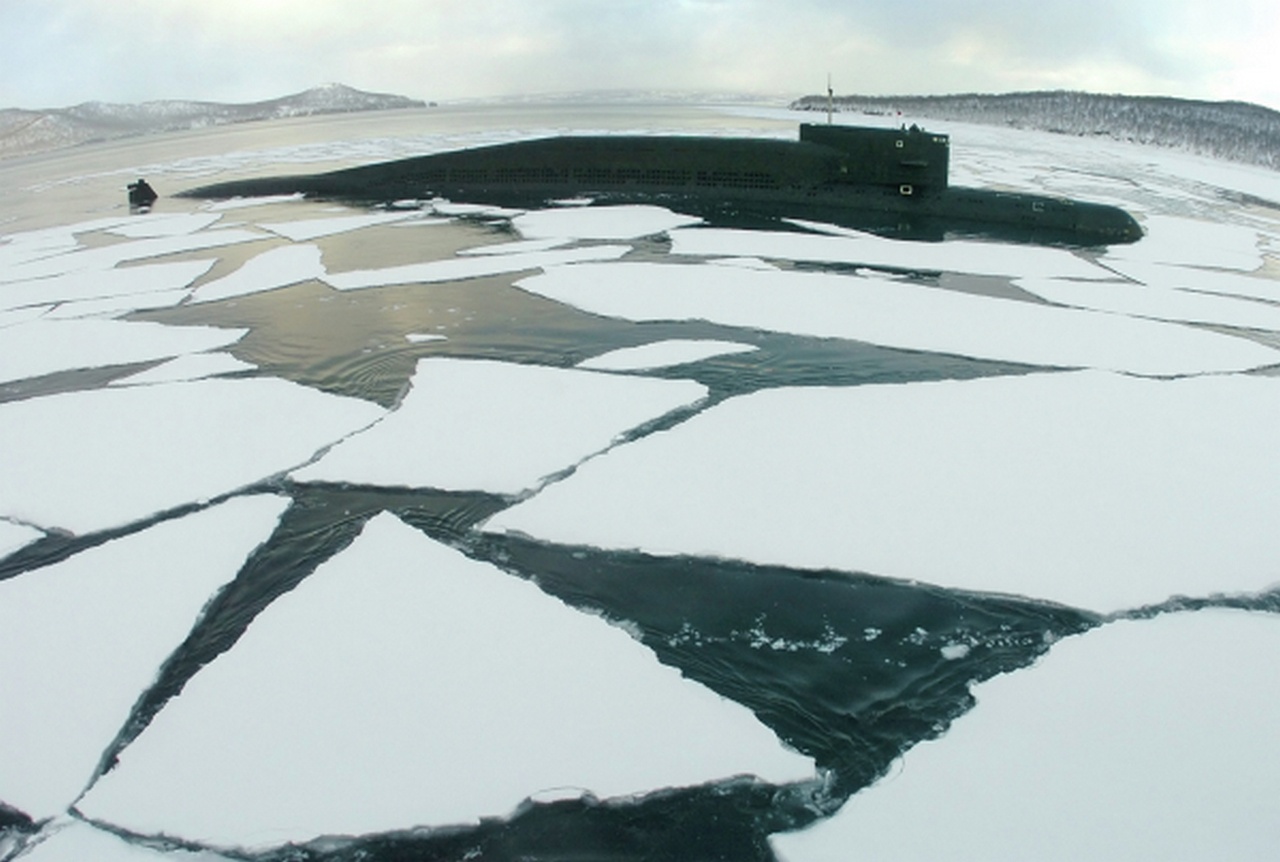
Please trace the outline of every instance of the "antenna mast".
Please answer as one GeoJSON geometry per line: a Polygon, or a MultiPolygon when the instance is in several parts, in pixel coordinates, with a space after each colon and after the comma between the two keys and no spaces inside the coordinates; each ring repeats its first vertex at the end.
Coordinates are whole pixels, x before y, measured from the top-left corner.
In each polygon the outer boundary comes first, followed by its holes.
{"type": "Polygon", "coordinates": [[[833,92],[831,78],[831,74],[828,72],[827,93],[827,124],[832,126],[833,104],[833,92]]]}

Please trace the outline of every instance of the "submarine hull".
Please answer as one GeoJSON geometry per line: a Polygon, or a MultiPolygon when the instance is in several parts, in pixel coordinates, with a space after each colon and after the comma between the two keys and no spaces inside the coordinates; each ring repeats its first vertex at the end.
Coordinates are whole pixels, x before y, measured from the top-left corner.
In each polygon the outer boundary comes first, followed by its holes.
{"type": "Polygon", "coordinates": [[[320,174],[252,179],[206,186],[183,194],[211,198],[297,193],[317,198],[377,203],[409,198],[441,197],[510,206],[535,206],[560,198],[588,198],[597,203],[656,202],[699,215],[715,223],[775,222],[787,218],[806,218],[898,236],[931,239],[960,234],[1063,244],[1090,245],[1130,242],[1142,236],[1136,221],[1120,208],[1053,197],[947,186],[948,138],[920,131],[802,126],[800,141],[695,137],[620,136],[547,138],[409,158],[320,174]]]}

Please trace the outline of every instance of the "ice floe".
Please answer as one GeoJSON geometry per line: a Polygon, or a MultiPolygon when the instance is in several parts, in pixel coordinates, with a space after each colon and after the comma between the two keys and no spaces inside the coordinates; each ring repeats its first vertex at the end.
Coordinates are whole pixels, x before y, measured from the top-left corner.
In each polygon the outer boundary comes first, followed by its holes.
{"type": "Polygon", "coordinates": [[[120,263],[261,240],[265,238],[260,232],[238,229],[221,229],[180,236],[132,240],[95,248],[83,249],[34,260],[0,269],[0,283],[50,277],[78,272],[108,270],[120,263]]]}
{"type": "Polygon", "coordinates": [[[804,568],[858,571],[956,588],[1018,594],[1104,612],[1163,601],[1172,595],[1255,592],[1277,583],[1280,534],[1273,523],[1280,508],[1280,462],[1275,458],[1274,429],[1280,426],[1280,378],[1219,376],[1162,381],[1085,370],[934,383],[769,390],[728,400],[671,429],[615,449],[581,466],[572,476],[490,519],[486,530],[519,532],[558,543],[730,558],[804,568]]]}
{"type": "Polygon", "coordinates": [[[0,515],[37,526],[87,533],[133,522],[180,505],[213,498],[306,463],[317,451],[366,426],[385,414],[381,407],[361,400],[331,395],[282,380],[270,378],[213,379],[69,392],[0,405],[0,515]]]}
{"type": "Polygon", "coordinates": [[[273,195],[258,197],[238,197],[206,204],[203,209],[213,212],[221,212],[259,206],[265,206],[283,203],[298,202],[304,200],[304,196],[301,192],[292,194],[273,195]]]}
{"type": "Polygon", "coordinates": [[[672,253],[678,255],[748,257],[843,264],[917,271],[940,271],[997,276],[1051,277],[1089,279],[1111,277],[1111,273],[1065,250],[1025,245],[1017,245],[958,240],[938,243],[897,240],[842,229],[840,235],[817,235],[808,233],[711,228],[691,228],[671,231],[672,253]]]}
{"type": "Polygon", "coordinates": [[[74,272],[46,278],[0,284],[0,310],[18,308],[23,306],[116,297],[132,297],[142,294],[163,293],[187,288],[212,267],[214,259],[142,265],[124,268],[74,272]]]}
{"type": "Polygon", "coordinates": [[[474,823],[479,817],[508,815],[525,797],[560,788],[608,799],[749,774],[777,783],[813,778],[813,762],[788,750],[751,712],[684,678],[623,631],[544,594],[536,586],[461,555],[384,513],[371,520],[355,543],[261,613],[234,647],[199,672],[77,806],[86,816],[140,833],[184,837],[215,847],[264,847],[331,834],[356,835],[426,825],[474,823]]]}
{"type": "Polygon", "coordinates": [[[153,212],[140,215],[126,223],[107,229],[107,232],[131,238],[145,238],[177,236],[191,234],[209,227],[221,218],[220,214],[211,212],[199,213],[163,214],[153,212]]]}
{"type": "Polygon", "coordinates": [[[637,321],[704,320],[718,324],[830,338],[844,338],[885,346],[1055,367],[1094,367],[1139,374],[1168,375],[1243,370],[1277,364],[1280,352],[1251,341],[1171,323],[971,294],[890,278],[790,271],[763,271],[691,264],[619,263],[558,267],[517,282],[522,289],[595,313],[637,321]]]}
{"type": "Polygon", "coordinates": [[[0,383],[69,370],[99,367],[161,359],[181,354],[222,348],[236,342],[247,333],[247,329],[228,329],[205,326],[171,326],[150,322],[85,319],[52,320],[41,318],[6,328],[4,338],[0,340],[0,383]]]}
{"type": "Polygon", "coordinates": [[[1131,245],[1112,246],[1101,262],[1126,261],[1188,265],[1245,271],[1252,271],[1263,265],[1259,246],[1260,238],[1257,230],[1239,225],[1168,216],[1152,215],[1143,222],[1144,238],[1131,245]]]}
{"type": "Polygon", "coordinates": [[[290,478],[304,482],[334,482],[403,487],[425,487],[513,494],[537,487],[545,479],[610,446],[620,434],[678,408],[692,406],[707,395],[706,387],[692,381],[675,381],[482,360],[427,358],[418,361],[411,389],[398,408],[375,426],[338,444],[315,463],[294,472],[290,478]]]}
{"type": "Polygon", "coordinates": [[[649,205],[622,205],[614,206],[565,207],[527,212],[514,218],[511,223],[521,235],[529,239],[546,238],[563,238],[609,240],[629,240],[666,232],[678,228],[700,223],[700,218],[676,213],[662,207],[649,205]]]}
{"type": "Polygon", "coordinates": [[[425,333],[409,333],[405,335],[406,340],[412,343],[420,343],[449,340],[447,336],[441,334],[425,333]]]}
{"type": "Polygon", "coordinates": [[[324,273],[320,250],[316,245],[288,245],[266,251],[249,260],[236,271],[226,276],[200,285],[192,294],[191,303],[199,303],[213,301],[281,288],[309,280],[320,278],[324,273]]]}
{"type": "Polygon", "coordinates": [[[1108,265],[1118,273],[1152,287],[1177,288],[1192,291],[1266,300],[1275,303],[1280,303],[1280,280],[1260,276],[1174,265],[1136,261],[1110,261],[1108,265]]]}
{"type": "Polygon", "coordinates": [[[432,261],[371,270],[360,270],[326,274],[322,279],[337,290],[349,290],[400,284],[440,282],[482,277],[589,261],[610,261],[618,259],[631,250],[629,245],[599,245],[572,249],[517,253],[506,255],[480,255],[464,258],[432,261]]]}
{"type": "Polygon", "coordinates": [[[226,857],[206,851],[193,851],[182,849],[156,849],[127,841],[111,833],[68,817],[64,822],[45,828],[49,834],[43,836],[20,857],[26,862],[159,862],[166,859],[172,862],[231,862],[226,857]]]}
{"type": "Polygon", "coordinates": [[[1280,620],[1270,614],[1210,610],[1114,623],[1057,643],[1038,666],[994,679],[975,687],[976,708],[955,722],[948,734],[908,751],[898,771],[850,799],[836,816],[803,832],[773,836],[774,848],[785,862],[835,862],[855,858],[907,860],[1061,860],[1106,859],[1144,860],[1265,859],[1273,856],[1280,834],[1275,814],[1280,792],[1280,749],[1274,729],[1280,722],[1280,693],[1273,662],[1280,650],[1280,620]]]}
{"type": "Polygon", "coordinates": [[[87,786],[105,752],[170,653],[182,642],[214,591],[234,577],[251,551],[268,538],[289,502],[287,498],[265,495],[240,498],[86,550],[64,561],[0,582],[0,738],[22,742],[0,747],[0,800],[37,820],[63,813],[87,786]]]}
{"type": "Polygon", "coordinates": [[[460,250],[456,253],[464,256],[498,254],[509,254],[544,251],[560,247],[569,243],[572,239],[560,238],[549,238],[514,241],[496,244],[489,244],[460,250]]]}
{"type": "Polygon", "coordinates": [[[142,372],[114,380],[108,385],[138,385],[191,380],[220,375],[254,370],[257,366],[239,359],[228,353],[200,353],[184,355],[142,372]]]}
{"type": "Polygon", "coordinates": [[[0,520],[0,560],[44,536],[41,531],[29,526],[15,523],[5,520],[0,520]]]}
{"type": "Polygon", "coordinates": [[[1204,323],[1276,331],[1280,331],[1280,305],[1164,287],[1153,287],[1116,282],[1082,282],[1057,279],[1017,279],[1013,283],[1020,288],[1056,304],[1156,319],[1204,323]]]}
{"type": "Polygon", "coordinates": [[[268,223],[260,225],[264,229],[296,242],[302,242],[357,230],[368,227],[392,223],[420,217],[417,211],[395,211],[393,212],[380,212],[307,219],[285,222],[268,223]]]}
{"type": "Polygon", "coordinates": [[[133,294],[123,296],[65,302],[50,310],[44,317],[49,320],[68,319],[90,317],[117,318],[135,311],[172,307],[181,303],[189,297],[190,291],[185,289],[168,291],[133,294]]]}
{"type": "Polygon", "coordinates": [[[742,343],[712,340],[692,340],[672,339],[615,350],[580,362],[577,367],[594,370],[644,370],[662,368],[691,363],[718,356],[729,355],[757,350],[756,346],[742,343]]]}

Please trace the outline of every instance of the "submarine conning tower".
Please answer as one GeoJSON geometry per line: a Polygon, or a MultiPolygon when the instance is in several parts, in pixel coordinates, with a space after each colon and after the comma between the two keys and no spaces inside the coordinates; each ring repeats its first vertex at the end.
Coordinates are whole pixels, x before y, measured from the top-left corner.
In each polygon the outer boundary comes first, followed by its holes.
{"type": "Polygon", "coordinates": [[[949,168],[949,139],[947,135],[928,132],[914,125],[897,129],[885,129],[829,125],[801,124],[799,140],[837,150],[842,154],[838,182],[860,185],[896,186],[903,195],[910,195],[918,191],[940,191],[947,188],[949,168]]]}

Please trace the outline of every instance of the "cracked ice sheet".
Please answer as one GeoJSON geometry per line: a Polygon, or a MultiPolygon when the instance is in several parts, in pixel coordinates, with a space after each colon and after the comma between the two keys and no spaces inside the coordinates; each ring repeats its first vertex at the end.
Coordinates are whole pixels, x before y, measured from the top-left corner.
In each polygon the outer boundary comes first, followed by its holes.
{"type": "Polygon", "coordinates": [[[69,819],[47,828],[50,834],[44,836],[21,857],[25,862],[165,862],[232,862],[228,858],[208,852],[191,851],[183,849],[154,849],[127,841],[108,832],[79,821],[69,819]]]}
{"type": "Polygon", "coordinates": [[[882,346],[1055,367],[1096,367],[1138,374],[1165,375],[1236,371],[1280,363],[1280,352],[1240,338],[1169,323],[970,294],[886,278],[789,271],[760,271],[707,265],[618,263],[558,267],[516,282],[521,289],[594,313],[638,321],[703,320],[718,324],[819,337],[851,339],[882,346]]]}
{"type": "Polygon", "coordinates": [[[150,384],[191,380],[238,372],[255,370],[257,366],[239,359],[227,352],[190,354],[184,355],[142,372],[111,381],[108,385],[114,386],[150,384]]]}
{"type": "Polygon", "coordinates": [[[107,229],[107,232],[131,238],[148,238],[177,236],[191,234],[209,227],[222,218],[220,213],[211,213],[159,214],[153,212],[140,215],[126,223],[107,229]]]}
{"type": "Polygon", "coordinates": [[[217,847],[269,846],[332,834],[358,835],[428,825],[474,823],[480,817],[509,815],[523,799],[556,788],[610,798],[752,774],[777,784],[813,778],[813,761],[787,750],[752,713],[660,664],[648,649],[599,617],[575,611],[530,583],[463,556],[383,512],[370,521],[355,542],[259,615],[234,647],[199,672],[77,806],[86,816],[140,833],[179,836],[217,847]],[[627,757],[618,757],[620,739],[630,747],[627,757]]]}
{"type": "Polygon", "coordinates": [[[309,462],[317,451],[368,425],[386,413],[381,407],[361,400],[332,395],[275,378],[214,379],[65,393],[0,404],[0,517],[81,534],[127,524],[176,507],[228,493],[309,462]]]}
{"type": "Polygon", "coordinates": [[[1132,261],[1109,261],[1109,265],[1118,273],[1152,287],[1176,288],[1192,291],[1258,299],[1280,303],[1280,280],[1259,276],[1189,267],[1132,261]]]}
{"type": "Polygon", "coordinates": [[[357,230],[368,227],[419,218],[422,214],[417,211],[399,211],[358,214],[261,224],[263,228],[295,242],[300,242],[357,230]]]}
{"type": "Polygon", "coordinates": [[[1280,791],[1280,748],[1274,728],[1280,723],[1280,693],[1273,660],[1280,651],[1280,620],[1270,614],[1214,609],[1111,624],[1059,642],[1038,665],[987,681],[974,689],[977,705],[940,738],[922,743],[907,753],[896,773],[852,797],[837,815],[800,833],[772,836],[773,847],[786,862],[834,862],[857,858],[907,860],[1061,860],[1106,859],[1143,860],[1265,859],[1273,857],[1280,833],[1275,814],[1280,791]]]}
{"type": "Polygon", "coordinates": [[[1151,215],[1143,223],[1144,237],[1134,244],[1112,246],[1100,262],[1109,265],[1113,262],[1130,262],[1191,265],[1249,272],[1258,269],[1263,262],[1259,246],[1261,238],[1257,230],[1253,228],[1168,216],[1151,215]]]}
{"type": "Polygon", "coordinates": [[[1172,595],[1253,592],[1276,584],[1280,537],[1274,522],[1280,507],[1280,463],[1274,455],[1274,429],[1280,425],[1280,377],[1218,376],[1159,381],[1085,370],[934,383],[776,389],[730,399],[673,428],[621,447],[580,466],[572,476],[488,520],[487,532],[520,532],[553,543],[728,558],[803,568],[856,571],[962,589],[1016,594],[1103,612],[1163,601],[1172,595]]]}
{"type": "Polygon", "coordinates": [[[545,479],[610,446],[618,436],[635,427],[706,398],[707,388],[693,381],[675,381],[482,360],[427,358],[418,361],[410,390],[398,408],[373,427],[336,445],[315,463],[294,472],[290,478],[300,482],[331,482],[402,487],[422,487],[514,494],[539,486],[545,479]]]}
{"type": "MultiPolygon", "coordinates": [[[[670,231],[673,255],[746,257],[832,263],[912,270],[940,271],[995,276],[1053,277],[1087,279],[1103,279],[1113,277],[1111,273],[1065,250],[1032,246],[957,240],[938,243],[890,239],[840,228],[840,235],[828,235],[715,228],[691,228],[670,231]]],[[[825,227],[806,222],[798,223],[817,229],[825,227]]]]}
{"type": "Polygon", "coordinates": [[[1280,331],[1280,306],[1243,299],[1205,294],[1173,288],[1153,287],[1117,282],[1082,282],[1053,279],[1017,279],[1012,283],[1019,288],[1056,304],[1107,312],[1164,320],[1194,322],[1273,331],[1280,331]]]}
{"type": "Polygon", "coordinates": [[[133,705],[153,682],[162,663],[183,640],[215,591],[234,577],[252,550],[269,537],[289,503],[288,498],[266,495],[234,499],[204,511],[166,522],[87,550],[64,561],[0,581],[0,690],[0,737],[22,743],[0,748],[0,800],[37,820],[63,813],[86,788],[103,754],[130,715],[133,705]]]}
{"type": "Polygon", "coordinates": [[[162,308],[169,308],[179,304],[189,297],[191,291],[181,290],[150,293],[62,303],[45,315],[45,319],[52,320],[93,317],[100,318],[118,318],[135,311],[162,308]]]}
{"type": "Polygon", "coordinates": [[[124,262],[262,240],[269,236],[253,231],[234,229],[222,229],[189,235],[133,240],[96,248],[78,250],[30,261],[0,269],[0,282],[20,281],[94,270],[104,271],[124,262]]]}
{"type": "Polygon", "coordinates": [[[182,354],[222,348],[236,342],[247,333],[248,329],[227,329],[204,326],[172,326],[151,322],[86,319],[53,320],[42,318],[7,327],[0,343],[0,383],[36,377],[60,371],[92,368],[162,359],[182,354]]]}
{"type": "Polygon", "coordinates": [[[337,290],[349,290],[412,283],[425,283],[449,281],[511,273],[588,261],[611,261],[620,258],[632,249],[628,245],[601,245],[563,250],[552,250],[501,255],[479,255],[470,257],[426,262],[372,270],[359,270],[326,274],[322,280],[337,290]]]}
{"type": "Polygon", "coordinates": [[[619,206],[594,206],[548,209],[528,212],[514,218],[511,223],[519,233],[528,239],[565,238],[607,240],[629,240],[666,232],[673,229],[701,223],[703,219],[676,213],[662,207],[647,205],[623,205],[619,206]]]}
{"type": "Polygon", "coordinates": [[[249,260],[236,271],[226,276],[201,285],[193,292],[191,300],[193,304],[213,301],[281,288],[321,277],[325,271],[321,261],[321,250],[315,245],[289,245],[266,251],[249,260]]]}
{"type": "Polygon", "coordinates": [[[714,357],[754,351],[758,349],[755,345],[713,340],[692,340],[672,339],[611,351],[580,362],[577,367],[585,369],[618,371],[627,370],[645,370],[663,368],[696,362],[714,357]]]}
{"type": "Polygon", "coordinates": [[[27,281],[0,284],[0,310],[19,308],[24,306],[107,298],[146,295],[185,289],[210,269],[216,261],[206,260],[154,264],[98,271],[75,272],[27,281]]]}

